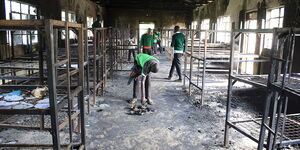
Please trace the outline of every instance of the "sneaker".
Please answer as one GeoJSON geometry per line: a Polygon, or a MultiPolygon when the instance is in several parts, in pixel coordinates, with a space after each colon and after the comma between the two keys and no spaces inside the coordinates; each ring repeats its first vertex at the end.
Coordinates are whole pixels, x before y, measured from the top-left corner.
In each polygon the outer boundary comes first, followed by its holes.
{"type": "Polygon", "coordinates": [[[149,99],[147,99],[147,103],[150,105],[154,104],[153,100],[149,99]]]}
{"type": "Polygon", "coordinates": [[[141,100],[141,104],[144,105],[148,104],[147,103],[147,100],[145,99],[146,100],[141,100]]]}
{"type": "Polygon", "coordinates": [[[182,79],[178,79],[176,80],[174,81],[176,82],[182,82],[182,79]]]}

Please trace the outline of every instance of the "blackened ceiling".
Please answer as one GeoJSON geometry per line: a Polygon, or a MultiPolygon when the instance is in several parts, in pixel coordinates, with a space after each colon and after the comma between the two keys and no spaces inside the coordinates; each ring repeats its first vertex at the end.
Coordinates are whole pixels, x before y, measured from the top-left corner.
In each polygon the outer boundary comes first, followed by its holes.
{"type": "Polygon", "coordinates": [[[91,0],[93,1],[101,6],[108,8],[112,8],[129,9],[142,9],[161,10],[186,10],[190,10],[196,8],[197,6],[201,6],[214,1],[215,0],[91,0]]]}

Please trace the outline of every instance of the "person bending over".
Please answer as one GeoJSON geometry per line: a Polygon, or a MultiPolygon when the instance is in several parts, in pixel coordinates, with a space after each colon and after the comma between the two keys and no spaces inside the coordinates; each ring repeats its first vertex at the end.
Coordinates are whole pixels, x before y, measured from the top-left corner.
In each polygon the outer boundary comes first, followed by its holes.
{"type": "Polygon", "coordinates": [[[138,80],[139,76],[143,76],[141,78],[141,103],[142,105],[146,105],[148,103],[149,105],[153,104],[153,102],[151,98],[151,72],[153,73],[157,73],[159,69],[159,61],[154,57],[150,55],[146,54],[138,54],[135,59],[134,64],[134,65],[131,70],[132,70],[128,83],[128,85],[130,84],[132,80],[134,80],[133,89],[133,97],[131,101],[130,102],[131,104],[135,104],[137,101],[138,84],[138,80]]]}

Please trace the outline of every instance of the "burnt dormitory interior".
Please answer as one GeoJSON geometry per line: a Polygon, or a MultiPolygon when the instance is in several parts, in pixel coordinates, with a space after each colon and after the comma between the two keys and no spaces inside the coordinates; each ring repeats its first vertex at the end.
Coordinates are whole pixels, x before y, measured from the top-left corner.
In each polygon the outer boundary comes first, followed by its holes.
{"type": "Polygon", "coordinates": [[[300,150],[300,42],[300,0],[50,0],[0,0],[0,150],[40,150],[44,149],[113,150],[249,150],[300,150]]]}

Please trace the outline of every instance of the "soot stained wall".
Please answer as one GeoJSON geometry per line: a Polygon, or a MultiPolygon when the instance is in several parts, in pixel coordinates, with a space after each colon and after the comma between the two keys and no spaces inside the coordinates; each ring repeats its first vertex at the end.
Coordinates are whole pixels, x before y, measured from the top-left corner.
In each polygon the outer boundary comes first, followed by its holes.
{"type": "Polygon", "coordinates": [[[152,10],[146,11],[148,10],[134,9],[114,9],[112,8],[107,10],[108,15],[108,25],[111,26],[116,27],[114,26],[121,27],[128,27],[137,28],[139,22],[154,22],[156,27],[159,28],[173,28],[175,24],[176,25],[180,25],[182,27],[186,27],[190,25],[192,18],[192,10],[190,11],[184,11],[156,10],[152,10]]]}

